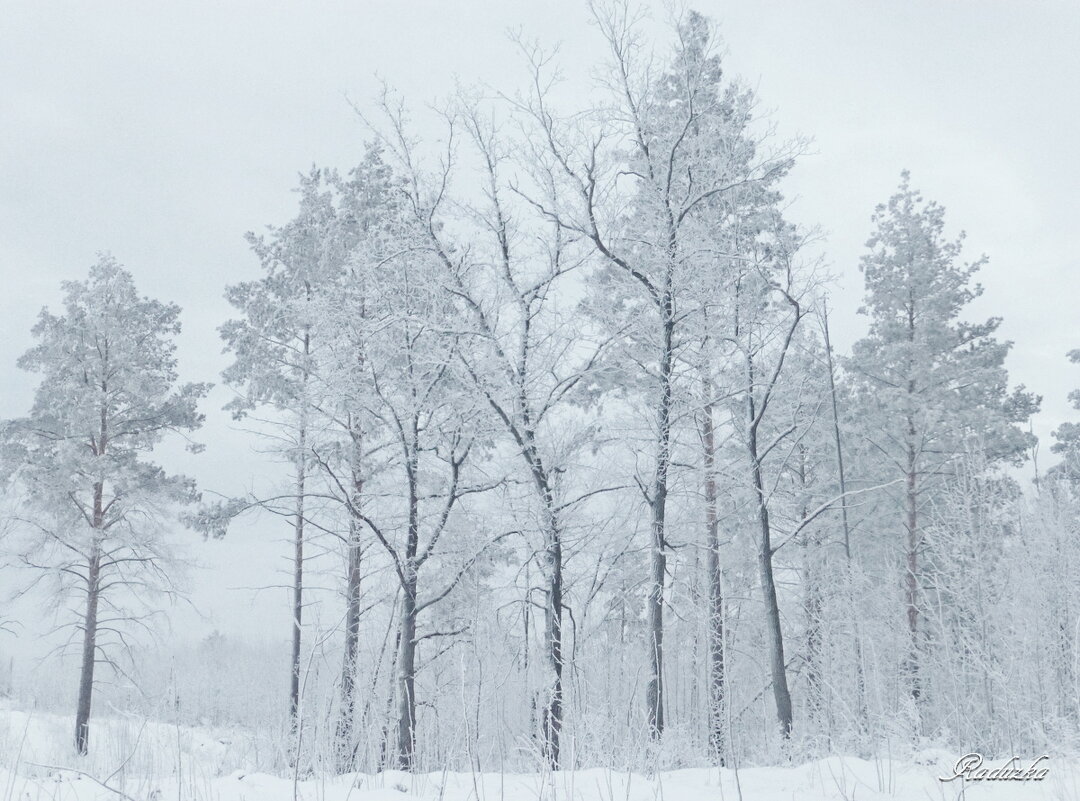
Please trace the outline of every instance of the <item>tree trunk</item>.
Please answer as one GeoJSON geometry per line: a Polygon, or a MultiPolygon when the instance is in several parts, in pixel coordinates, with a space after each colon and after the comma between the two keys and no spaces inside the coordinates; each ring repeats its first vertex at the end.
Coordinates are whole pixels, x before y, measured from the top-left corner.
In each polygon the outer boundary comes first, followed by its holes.
{"type": "Polygon", "coordinates": [[[298,439],[300,456],[296,468],[296,501],[294,527],[294,554],[293,577],[291,665],[290,688],[290,717],[294,733],[298,728],[301,658],[303,594],[304,534],[305,466],[304,454],[306,431],[302,421],[298,439]]]}
{"type": "Polygon", "coordinates": [[[562,725],[563,685],[562,624],[563,587],[562,566],[563,559],[561,541],[557,520],[553,511],[549,515],[547,543],[545,550],[546,571],[548,580],[545,609],[545,650],[547,677],[547,697],[543,717],[544,742],[547,760],[553,769],[558,769],[560,758],[560,737],[562,725]]]}
{"type": "Polygon", "coordinates": [[[760,533],[758,561],[764,599],[770,669],[775,703],[782,734],[785,738],[790,736],[793,720],[791,699],[787,678],[781,622],[773,568],[773,553],[771,545],[771,529],[766,495],[758,450],[753,364],[748,356],[747,406],[748,420],[747,444],[760,533]]]}
{"type": "Polygon", "coordinates": [[[706,381],[706,399],[702,413],[701,432],[703,447],[704,488],[706,533],[706,569],[708,590],[707,623],[708,657],[708,704],[710,749],[717,764],[723,767],[725,763],[725,694],[724,627],[722,573],[719,556],[717,493],[715,470],[715,431],[711,398],[712,390],[711,382],[706,381]]]}
{"type": "MultiPolygon", "coordinates": [[[[100,536],[105,528],[105,518],[104,483],[98,480],[93,487],[92,532],[91,550],[87,566],[87,604],[84,622],[84,633],[79,690],[76,713],[75,740],[76,751],[84,756],[88,751],[89,721],[91,712],[97,649],[96,640],[98,624],[98,611],[101,587],[100,579],[101,557],[100,536]]],[[[104,405],[100,408],[98,440],[94,448],[95,456],[104,456],[109,441],[108,424],[108,408],[104,405]]],[[[101,389],[104,396],[108,391],[107,384],[102,382],[101,389]]]]}
{"type": "MultiPolygon", "coordinates": [[[[347,548],[346,609],[344,652],[341,682],[341,696],[336,734],[337,764],[339,772],[349,772],[354,766],[356,745],[354,733],[356,702],[356,675],[360,617],[361,568],[362,550],[360,538],[361,524],[355,514],[350,514],[347,548]]],[[[350,433],[352,440],[351,478],[352,488],[350,503],[351,509],[357,510],[361,501],[363,482],[359,461],[359,434],[350,418],[350,433]]]]}
{"type": "Polygon", "coordinates": [[[670,426],[672,390],[674,316],[673,299],[669,289],[660,308],[663,324],[663,339],[659,375],[659,402],[657,412],[657,455],[651,502],[650,580],[647,602],[647,620],[649,644],[649,678],[646,690],[646,714],[650,737],[658,740],[664,731],[663,620],[663,600],[666,571],[667,544],[665,531],[670,453],[670,426]]]}
{"type": "MultiPolygon", "coordinates": [[[[770,669],[775,703],[782,734],[785,738],[791,735],[793,720],[792,706],[786,674],[786,665],[780,615],[773,568],[770,524],[760,466],[755,460],[752,470],[754,485],[758,500],[758,520],[760,528],[759,565],[765,605],[766,623],[768,639],[770,669]]],[[[751,450],[756,454],[756,444],[751,450]]]]}
{"type": "MultiPolygon", "coordinates": [[[[803,575],[804,605],[806,616],[805,643],[808,710],[812,720],[816,722],[816,728],[821,729],[820,715],[824,709],[824,689],[822,681],[822,617],[823,600],[818,555],[818,542],[810,532],[803,532],[803,575]]],[[[806,505],[808,492],[805,448],[801,444],[797,449],[799,458],[797,474],[801,496],[799,515],[800,524],[805,522],[809,513],[806,505]]],[[[828,732],[831,739],[831,727],[828,732]]]]}
{"type": "Polygon", "coordinates": [[[855,664],[856,698],[859,734],[863,734],[868,729],[868,713],[867,709],[859,617],[857,613],[854,594],[854,564],[851,546],[850,527],[847,506],[847,486],[838,409],[837,392],[833,359],[829,330],[827,307],[823,311],[823,329],[829,380],[834,440],[836,454],[838,479],[841,496],[841,515],[845,561],[845,586],[850,606],[854,644],[853,655],[855,664]]]}
{"type": "Polygon", "coordinates": [[[918,546],[916,458],[913,440],[915,432],[913,420],[909,416],[909,436],[913,439],[908,448],[905,495],[907,540],[905,588],[909,642],[909,653],[907,658],[906,673],[910,682],[912,699],[918,701],[921,693],[918,652],[918,569],[917,550],[918,546]]]}
{"type": "MultiPolygon", "coordinates": [[[[909,356],[907,392],[907,452],[905,501],[906,505],[907,550],[906,557],[906,598],[909,641],[909,652],[905,671],[910,682],[911,694],[914,701],[918,702],[921,692],[919,674],[918,643],[918,572],[917,549],[918,545],[917,512],[917,468],[916,429],[914,413],[917,389],[914,367],[909,356]]],[[[914,288],[909,288],[908,307],[908,345],[913,351],[916,338],[914,288]]]]}
{"type": "Polygon", "coordinates": [[[816,547],[808,538],[804,549],[804,602],[806,613],[806,667],[808,707],[812,715],[816,718],[824,711],[824,689],[822,681],[822,612],[823,602],[821,585],[817,574],[816,547]]]}
{"type": "MultiPolygon", "coordinates": [[[[306,459],[307,413],[306,389],[308,378],[307,360],[311,350],[310,332],[305,332],[303,339],[303,366],[301,404],[298,414],[298,432],[296,466],[296,498],[294,532],[293,598],[292,604],[293,620],[291,656],[290,695],[290,718],[294,734],[299,731],[301,650],[302,637],[303,585],[306,459]]],[[[307,299],[311,301],[311,290],[308,286],[307,299]]]]}
{"type": "Polygon", "coordinates": [[[398,676],[398,725],[396,762],[399,769],[410,771],[415,767],[416,735],[416,709],[415,686],[417,596],[418,589],[417,556],[419,545],[419,496],[418,491],[419,417],[415,414],[411,417],[406,452],[406,472],[408,488],[408,529],[404,560],[399,565],[403,601],[400,628],[398,676]]]}
{"type": "Polygon", "coordinates": [[[666,567],[666,553],[662,544],[663,540],[664,512],[658,508],[661,504],[653,501],[653,537],[650,554],[650,582],[647,600],[647,622],[649,637],[649,664],[650,676],[646,691],[647,718],[650,734],[653,739],[659,739],[664,730],[663,679],[663,596],[666,567]]]}
{"type": "MultiPolygon", "coordinates": [[[[522,453],[529,467],[545,519],[544,536],[543,572],[545,584],[544,672],[544,705],[541,722],[544,755],[551,767],[557,770],[560,760],[560,739],[563,720],[563,630],[562,626],[563,596],[563,555],[560,523],[556,509],[554,490],[542,457],[536,445],[535,433],[531,427],[531,416],[526,415],[522,436],[522,453]]],[[[528,410],[527,401],[523,393],[520,398],[521,409],[528,410]]],[[[528,638],[528,619],[526,610],[526,649],[528,638]]]]}
{"type": "Polygon", "coordinates": [[[416,733],[415,671],[416,647],[417,590],[415,573],[406,576],[406,581],[403,590],[403,599],[399,646],[398,683],[398,725],[396,761],[398,769],[410,771],[415,767],[416,733]]]}
{"type": "Polygon", "coordinates": [[[360,587],[361,549],[359,538],[359,522],[350,518],[346,594],[346,611],[344,652],[341,683],[341,696],[336,736],[338,771],[344,772],[352,771],[355,752],[354,723],[356,704],[356,677],[360,616],[360,587]]]}
{"type": "MultiPolygon", "coordinates": [[[[87,604],[84,622],[84,634],[78,699],[76,712],[75,741],[76,751],[84,756],[88,750],[89,722],[91,711],[96,659],[96,638],[98,622],[98,609],[100,593],[100,554],[95,541],[88,566],[87,583],[87,604]]],[[[95,507],[100,507],[101,488],[99,483],[95,488],[95,507]]]]}
{"type": "MultiPolygon", "coordinates": [[[[397,733],[392,722],[394,720],[393,711],[395,692],[388,692],[384,721],[382,726],[379,763],[384,766],[391,766],[391,749],[393,749],[396,757],[397,741],[397,733]]],[[[396,629],[391,662],[388,672],[397,675],[398,666],[401,650],[402,630],[400,622],[396,629]]],[[[373,688],[377,685],[373,682],[373,688]]]]}

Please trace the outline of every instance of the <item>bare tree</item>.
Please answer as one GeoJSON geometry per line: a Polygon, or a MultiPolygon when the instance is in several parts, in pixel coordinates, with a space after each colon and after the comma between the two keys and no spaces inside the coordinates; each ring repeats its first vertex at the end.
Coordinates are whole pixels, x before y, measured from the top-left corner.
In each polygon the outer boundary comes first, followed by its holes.
{"type": "MultiPolygon", "coordinates": [[[[764,421],[778,388],[783,369],[797,329],[808,311],[800,301],[794,282],[791,261],[794,242],[789,241],[781,259],[782,283],[773,284],[767,278],[765,285],[779,294],[788,310],[780,324],[779,344],[772,348],[760,320],[737,319],[734,335],[742,355],[745,372],[743,433],[755,503],[758,527],[758,559],[768,639],[768,660],[776,711],[782,734],[786,737],[791,733],[793,717],[773,559],[777,546],[773,542],[773,528],[770,518],[770,495],[765,482],[764,461],[779,444],[795,431],[792,425],[767,439],[762,437],[764,421]]],[[[749,284],[753,278],[748,272],[746,279],[749,284]]]]}
{"type": "MultiPolygon", "coordinates": [[[[421,580],[423,569],[436,554],[466,497],[490,489],[497,481],[468,481],[467,473],[475,443],[476,412],[454,366],[458,363],[459,337],[447,331],[447,299],[432,279],[437,266],[406,231],[405,239],[388,239],[388,254],[367,250],[356,257],[370,259],[366,269],[357,269],[352,280],[362,282],[362,292],[341,291],[323,316],[329,329],[337,331],[338,373],[327,376],[328,394],[337,393],[339,407],[349,409],[346,458],[315,445],[313,455],[330,485],[330,496],[340,502],[354,520],[366,526],[391,562],[400,593],[397,669],[397,726],[394,762],[399,768],[412,770],[416,765],[416,695],[417,645],[424,639],[461,633],[438,631],[419,633],[418,620],[422,612],[446,598],[473,566],[483,549],[456,563],[455,574],[425,598],[421,580]],[[388,491],[381,503],[365,504],[359,491],[377,481],[388,491]],[[360,432],[365,431],[364,464],[360,464],[360,432]],[[355,303],[361,298],[366,313],[357,316],[355,303]],[[362,342],[362,355],[352,349],[362,342]]],[[[355,641],[346,646],[346,659],[355,648],[355,641]]]]}
{"type": "Polygon", "coordinates": [[[821,324],[824,341],[833,437],[835,448],[837,482],[840,492],[846,498],[841,507],[842,540],[845,566],[844,581],[848,593],[853,635],[853,657],[856,681],[856,707],[857,723],[860,733],[865,732],[869,725],[859,616],[856,611],[853,594],[855,569],[851,540],[852,534],[847,500],[848,484],[845,466],[834,359],[829,327],[827,306],[823,300],[821,318],[821,324]]]}
{"type": "Polygon", "coordinates": [[[609,49],[608,105],[591,110],[592,131],[558,119],[548,103],[547,59],[535,50],[529,51],[535,93],[522,107],[531,114],[544,149],[535,171],[548,176],[547,183],[562,187],[555,205],[534,197],[535,206],[562,228],[590,242],[612,271],[622,276],[623,288],[614,298],[638,322],[639,360],[650,388],[653,441],[652,472],[647,482],[638,480],[651,512],[650,561],[647,603],[649,670],[645,699],[647,725],[654,738],[664,730],[664,682],[663,677],[664,595],[670,545],[666,533],[676,396],[680,378],[676,368],[681,344],[681,324],[694,304],[691,271],[700,264],[702,221],[710,217],[709,205],[740,187],[768,186],[787,171],[796,148],[765,156],[757,155],[758,136],[749,131],[753,93],[734,84],[724,85],[712,31],[704,17],[691,12],[674,20],[675,41],[669,58],[661,64],[649,57],[637,16],[627,3],[593,4],[593,14],[609,49]]]}
{"type": "Polygon", "coordinates": [[[545,757],[553,767],[559,767],[564,698],[564,534],[563,520],[583,499],[608,489],[586,490],[568,499],[563,480],[574,447],[586,439],[572,436],[570,446],[561,445],[559,435],[569,422],[565,410],[602,354],[603,344],[584,345],[580,328],[560,318],[551,307],[572,271],[586,259],[561,227],[540,216],[531,232],[522,221],[531,210],[527,207],[518,211],[508,199],[520,197],[521,187],[505,179],[502,170],[512,165],[513,144],[501,137],[492,115],[486,116],[474,103],[464,102],[456,117],[465,130],[485,177],[484,203],[463,206],[464,218],[479,229],[471,244],[473,251],[490,246],[467,261],[454,255],[467,250],[448,241],[443,223],[427,225],[430,244],[445,269],[447,291],[459,302],[464,319],[471,321],[470,335],[460,353],[461,363],[500,427],[509,435],[530,483],[541,521],[540,567],[544,582],[544,698],[540,726],[545,757]]]}

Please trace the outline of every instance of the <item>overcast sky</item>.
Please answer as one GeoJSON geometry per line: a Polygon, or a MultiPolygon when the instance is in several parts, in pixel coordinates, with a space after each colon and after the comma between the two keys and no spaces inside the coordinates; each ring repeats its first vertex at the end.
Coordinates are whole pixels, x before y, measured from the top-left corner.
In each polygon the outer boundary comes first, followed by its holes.
{"type": "MultiPolygon", "coordinates": [[[[190,380],[216,380],[225,362],[215,328],[231,314],[222,297],[223,285],[257,276],[258,266],[243,240],[243,232],[289,219],[297,175],[313,163],[348,168],[360,155],[364,135],[346,98],[362,104],[373,95],[378,74],[419,105],[452,91],[455,81],[514,89],[525,74],[505,31],[516,28],[546,44],[562,43],[561,61],[570,80],[582,82],[603,52],[583,2],[498,0],[305,3],[6,2],[0,12],[0,417],[25,414],[34,384],[13,365],[31,342],[29,330],[41,305],[59,306],[61,280],[83,278],[98,251],[109,250],[132,271],[142,292],[183,306],[182,373],[190,380]]],[[[967,257],[990,256],[980,278],[986,289],[972,316],[1001,315],[1001,335],[1016,342],[1008,364],[1012,377],[1045,397],[1036,425],[1048,463],[1049,431],[1073,413],[1065,395],[1080,384],[1080,369],[1066,362],[1065,352],[1080,345],[1076,306],[1080,288],[1075,196],[1080,186],[1080,2],[1001,0],[829,0],[735,3],[702,0],[693,7],[719,20],[728,51],[726,69],[753,84],[783,133],[813,136],[814,154],[802,160],[787,185],[798,222],[823,226],[836,286],[838,344],[844,349],[862,332],[858,259],[870,231],[870,213],[895,190],[901,168],[911,169],[913,184],[946,206],[949,231],[967,230],[967,257]]],[[[205,546],[197,555],[213,567],[194,587],[208,626],[253,631],[231,612],[255,596],[239,589],[222,606],[223,587],[244,585],[283,565],[280,522],[205,546]]],[[[230,429],[221,388],[206,406],[208,450],[188,467],[206,487],[237,493],[260,468],[250,440],[230,429]]],[[[267,632],[286,633],[274,607],[257,617],[267,632]]],[[[656,3],[653,17],[663,23],[665,6],[656,3]]]]}

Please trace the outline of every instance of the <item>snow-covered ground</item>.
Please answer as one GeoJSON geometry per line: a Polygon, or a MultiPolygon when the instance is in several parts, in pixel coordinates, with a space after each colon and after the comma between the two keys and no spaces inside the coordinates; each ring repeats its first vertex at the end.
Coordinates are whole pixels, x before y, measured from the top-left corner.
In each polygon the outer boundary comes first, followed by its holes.
{"type": "Polygon", "coordinates": [[[446,772],[411,775],[393,771],[301,780],[244,769],[243,763],[256,764],[262,757],[257,740],[226,730],[181,727],[120,717],[102,717],[94,722],[95,754],[76,760],[69,747],[70,717],[0,708],[0,801],[291,801],[405,801],[420,799],[444,801],[791,801],[870,801],[876,799],[911,801],[1080,801],[1080,760],[1052,758],[1043,763],[1050,773],[1043,782],[941,783],[937,777],[951,774],[957,756],[941,751],[927,751],[910,760],[867,760],[837,756],[789,767],[749,767],[738,770],[696,769],[665,771],[653,776],[598,768],[533,774],[446,772]]]}
{"type": "Polygon", "coordinates": [[[1080,774],[1075,763],[1055,765],[1046,781],[1034,783],[941,784],[935,767],[834,757],[794,767],[747,768],[739,771],[695,769],[664,772],[652,777],[597,768],[552,774],[436,773],[411,776],[396,771],[293,782],[290,778],[238,771],[222,776],[178,781],[175,775],[152,781],[144,777],[128,777],[125,783],[112,779],[108,790],[96,781],[107,776],[92,777],[65,770],[25,769],[0,771],[0,784],[6,801],[107,801],[125,797],[149,801],[169,799],[213,799],[223,801],[287,801],[295,798],[316,801],[404,801],[415,799],[450,801],[558,801],[710,801],[742,798],[746,801],[852,801],[864,799],[998,801],[1069,801],[1080,798],[1080,774]]]}

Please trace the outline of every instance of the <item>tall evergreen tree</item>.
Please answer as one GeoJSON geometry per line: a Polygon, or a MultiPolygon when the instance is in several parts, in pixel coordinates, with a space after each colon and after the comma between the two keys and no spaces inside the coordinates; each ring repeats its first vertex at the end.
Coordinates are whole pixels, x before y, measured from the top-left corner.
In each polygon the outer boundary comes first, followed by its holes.
{"type": "Polygon", "coordinates": [[[167,511],[198,500],[194,481],[181,475],[169,475],[146,457],[167,434],[192,432],[204,422],[196,403],[208,391],[208,384],[178,384],[174,340],[180,329],[178,306],[139,296],[131,275],[109,256],[101,256],[85,281],[65,282],[64,314],[54,315],[44,308],[32,332],[39,342],[19,359],[19,367],[41,374],[29,416],[4,424],[8,465],[24,496],[22,520],[33,533],[21,561],[59,578],[61,593],[86,600],[81,617],[82,651],[74,742],[77,751],[86,754],[96,665],[115,662],[109,646],[124,646],[124,623],[139,620],[149,589],[172,590],[168,575],[169,553],[165,526],[167,511]]]}
{"type": "Polygon", "coordinates": [[[898,528],[903,532],[904,598],[908,643],[903,670],[913,699],[919,699],[920,603],[921,556],[928,536],[919,516],[970,444],[977,441],[986,452],[988,463],[1023,459],[1031,438],[1019,427],[1037,408],[1039,400],[1022,389],[1009,393],[1004,362],[1012,344],[995,339],[1000,317],[971,324],[960,319],[966,308],[983,290],[973,279],[986,258],[967,264],[960,262],[962,235],[954,241],[944,237],[944,207],[924,200],[912,186],[905,170],[897,193],[873,215],[875,229],[861,263],[866,285],[865,303],[860,312],[870,317],[869,333],[854,346],[851,364],[862,390],[863,432],[880,456],[880,468],[888,478],[902,478],[902,491],[894,495],[901,512],[898,528]]]}
{"type": "Polygon", "coordinates": [[[226,322],[220,332],[235,361],[223,372],[224,379],[241,393],[227,406],[238,420],[260,407],[269,407],[279,413],[285,448],[294,469],[293,529],[292,638],[290,685],[290,714],[295,726],[299,707],[304,598],[305,537],[309,439],[313,412],[311,393],[317,353],[314,319],[315,303],[341,269],[341,254],[333,237],[336,219],[325,171],[314,169],[300,181],[300,210],[294,219],[280,228],[271,228],[269,238],[248,234],[248,239],[265,272],[261,279],[228,286],[225,297],[244,317],[226,322]]]}

